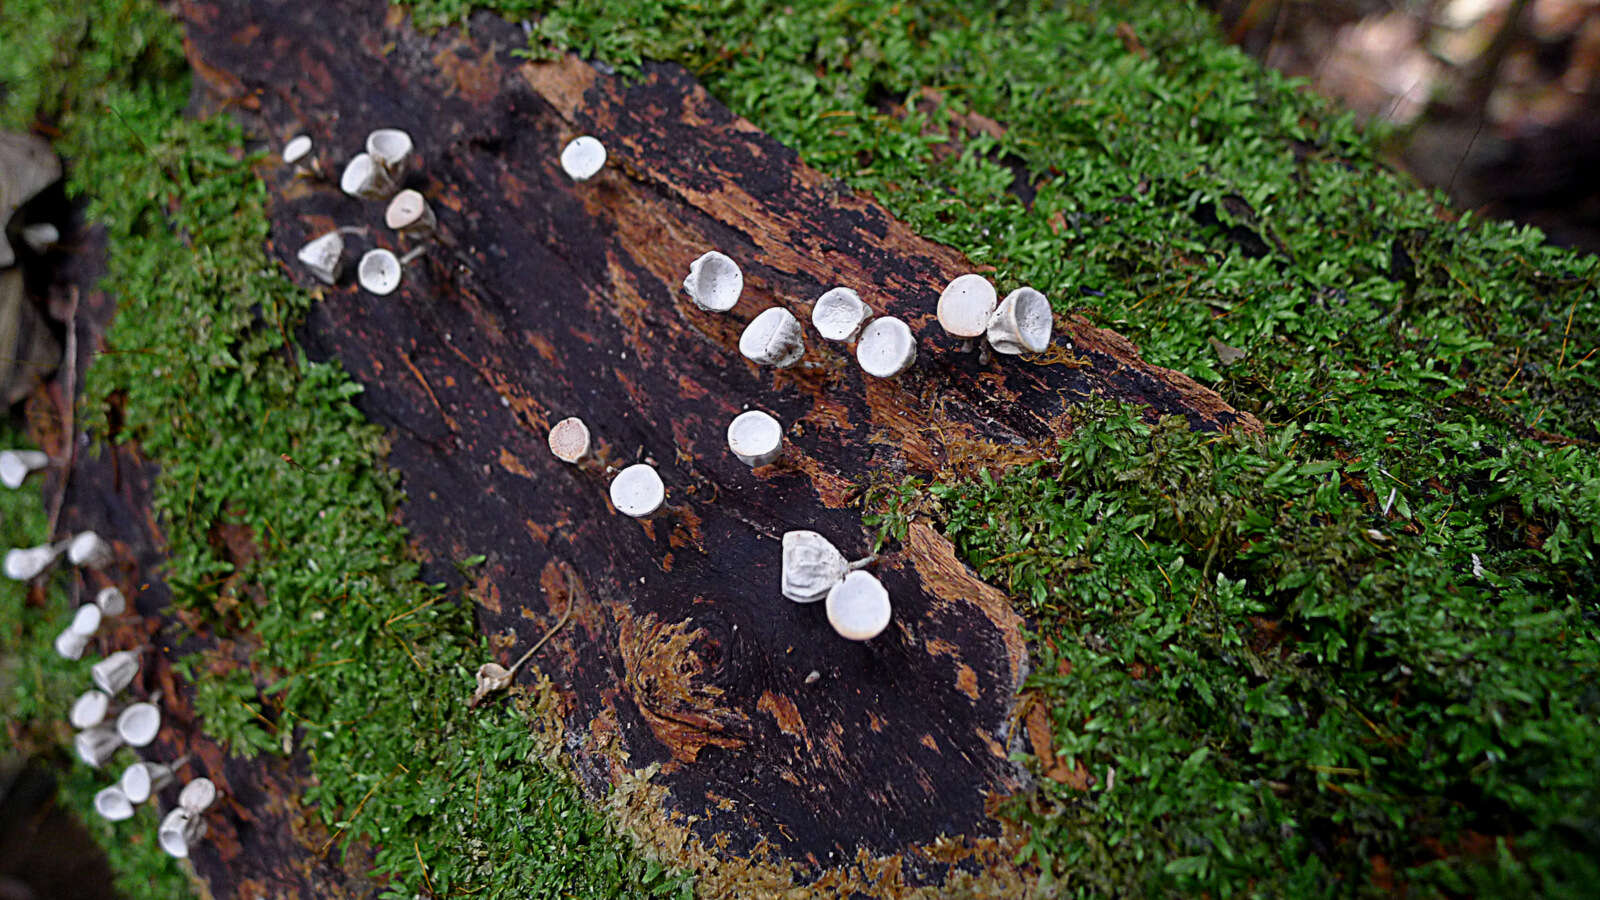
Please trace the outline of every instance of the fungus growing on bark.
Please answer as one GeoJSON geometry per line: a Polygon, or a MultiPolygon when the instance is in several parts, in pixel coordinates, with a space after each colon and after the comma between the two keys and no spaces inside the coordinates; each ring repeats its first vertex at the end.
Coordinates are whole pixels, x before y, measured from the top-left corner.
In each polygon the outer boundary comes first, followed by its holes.
{"type": "Polygon", "coordinates": [[[58,634],[53,645],[56,652],[65,659],[74,660],[80,659],[87,648],[90,638],[76,632],[69,627],[58,634]]]}
{"type": "Polygon", "coordinates": [[[8,578],[19,581],[30,581],[48,568],[66,548],[67,542],[56,544],[46,544],[28,548],[9,549],[0,567],[8,578]]]}
{"type": "Polygon", "coordinates": [[[863,641],[876,637],[886,628],[891,616],[891,607],[888,593],[875,576],[863,571],[852,571],[832,587],[827,596],[826,611],[830,623],[837,633],[850,640],[863,641]]]}
{"type": "Polygon", "coordinates": [[[178,807],[169,812],[160,825],[158,832],[158,841],[163,850],[175,858],[187,858],[192,848],[206,834],[206,826],[202,817],[182,807],[178,807]]]}
{"type": "Polygon", "coordinates": [[[148,701],[131,704],[120,713],[116,722],[116,729],[119,736],[128,746],[137,747],[147,746],[154,740],[160,729],[161,715],[159,708],[148,701]]]}
{"type": "Polygon", "coordinates": [[[887,378],[899,375],[911,366],[916,358],[916,343],[908,325],[896,317],[885,316],[874,320],[862,331],[856,350],[858,363],[865,372],[876,377],[887,378]]]}
{"type": "Polygon", "coordinates": [[[997,352],[1010,355],[1041,352],[1048,346],[1053,326],[1053,315],[1047,298],[1040,292],[1030,287],[1022,287],[1008,294],[992,314],[986,330],[986,337],[991,347],[997,352]]]}
{"type": "Polygon", "coordinates": [[[197,777],[186,784],[180,793],[178,800],[179,807],[197,816],[201,814],[214,803],[218,793],[216,786],[208,777],[197,777]]]}
{"type": "Polygon", "coordinates": [[[548,438],[548,445],[553,455],[564,462],[574,464],[580,462],[590,451],[591,439],[588,427],[579,417],[569,417],[558,422],[551,428],[548,438]]]}
{"type": "Polygon", "coordinates": [[[309,136],[302,134],[292,137],[284,146],[281,157],[286,164],[297,166],[307,159],[313,147],[313,141],[309,136]]]}
{"type": "Polygon", "coordinates": [[[359,262],[357,273],[359,282],[364,289],[381,296],[391,294],[401,283],[402,271],[400,260],[388,249],[372,249],[364,254],[359,262]]]}
{"type": "Polygon", "coordinates": [[[773,307],[762,312],[751,321],[742,334],[739,343],[740,353],[755,363],[784,369],[796,363],[804,354],[803,330],[795,316],[786,309],[779,307],[773,307]]]}
{"type": "Polygon", "coordinates": [[[600,171],[607,159],[607,153],[602,143],[592,136],[585,135],[574,139],[565,146],[560,156],[560,164],[567,175],[576,181],[582,182],[592,177],[600,171]]]}
{"type": "Polygon", "coordinates": [[[693,262],[683,285],[695,305],[701,309],[712,312],[727,312],[735,306],[742,291],[743,283],[742,271],[732,259],[714,249],[705,253],[693,262]]]}
{"type": "Polygon", "coordinates": [[[68,544],[67,556],[70,563],[77,566],[96,569],[103,568],[110,564],[114,558],[113,548],[106,540],[93,531],[84,531],[74,536],[68,544]]]}
{"type": "Polygon", "coordinates": [[[72,631],[87,638],[93,637],[99,629],[102,623],[104,614],[100,607],[92,603],[87,603],[79,606],[74,615],[72,622],[68,627],[72,631]]]}
{"type": "Polygon", "coordinates": [[[951,281],[940,294],[937,307],[937,318],[942,328],[952,336],[968,341],[984,335],[996,306],[997,294],[993,285],[985,278],[976,274],[965,274],[951,281]]]}
{"type": "Polygon", "coordinates": [[[48,455],[40,451],[28,450],[0,450],[0,484],[12,489],[18,488],[31,473],[46,467],[50,461],[48,455]]]}
{"type": "Polygon", "coordinates": [[[647,517],[659,509],[665,498],[664,483],[655,469],[647,464],[641,463],[627,467],[617,474],[611,483],[609,493],[612,504],[620,513],[637,518],[647,517]]]}
{"type": "Polygon", "coordinates": [[[60,231],[53,223],[36,223],[25,226],[21,229],[21,236],[25,244],[36,254],[43,255],[60,242],[60,231]]]}
{"type": "Polygon", "coordinates": [[[848,572],[865,566],[876,560],[876,555],[848,562],[832,543],[817,532],[806,530],[795,530],[784,533],[782,548],[781,592],[787,598],[798,603],[809,603],[824,599],[828,593],[848,572]]]}
{"type": "Polygon", "coordinates": [[[336,284],[342,270],[344,245],[343,236],[337,231],[333,231],[314,239],[301,247],[297,254],[298,260],[309,269],[317,279],[328,285],[336,284]]]}
{"type": "Polygon", "coordinates": [[[382,166],[368,153],[361,153],[353,157],[343,171],[340,181],[341,190],[351,196],[363,199],[381,199],[393,193],[396,187],[396,183],[387,170],[382,166]]]}
{"type": "Polygon", "coordinates": [[[436,218],[431,208],[421,193],[412,189],[405,189],[396,194],[387,207],[385,213],[385,223],[390,228],[405,235],[418,236],[429,234],[436,228],[436,218]]]}
{"type": "Polygon", "coordinates": [[[366,139],[366,154],[390,180],[391,184],[396,183],[405,171],[407,162],[414,149],[414,144],[409,134],[403,130],[391,128],[373,130],[366,139]]]}
{"type": "Polygon", "coordinates": [[[855,339],[872,315],[870,307],[861,300],[857,292],[847,287],[835,287],[818,298],[812,310],[812,323],[823,338],[830,341],[843,342],[855,339]]]}
{"type": "Polygon", "coordinates": [[[94,598],[94,604],[99,607],[103,615],[107,617],[116,617],[122,615],[126,610],[126,598],[120,590],[114,586],[101,589],[94,598]]]}
{"type": "Polygon", "coordinates": [[[779,421],[767,413],[757,410],[742,413],[733,419],[727,430],[727,440],[729,448],[740,461],[751,467],[768,465],[780,456],[782,449],[783,430],[779,421]]]}
{"type": "Polygon", "coordinates": [[[122,746],[122,739],[111,726],[100,724],[78,732],[74,738],[74,748],[80,758],[91,767],[98,768],[111,758],[117,749],[122,746]]]}
{"type": "Polygon", "coordinates": [[[129,765],[119,780],[119,785],[130,802],[136,805],[144,802],[172,781],[174,775],[173,770],[183,761],[181,760],[165,765],[141,761],[129,765]]]}
{"type": "Polygon", "coordinates": [[[133,804],[118,785],[112,785],[101,790],[94,795],[93,804],[97,813],[109,821],[119,821],[131,818],[134,814],[133,804]]]}
{"type": "Polygon", "coordinates": [[[105,720],[110,708],[110,697],[105,693],[97,689],[91,689],[81,694],[74,702],[69,711],[69,723],[76,729],[83,730],[100,724],[105,720]]]}
{"type": "Polygon", "coordinates": [[[129,685],[138,671],[140,664],[138,656],[134,652],[125,650],[110,654],[91,668],[91,678],[95,685],[108,695],[114,696],[129,685]]]}

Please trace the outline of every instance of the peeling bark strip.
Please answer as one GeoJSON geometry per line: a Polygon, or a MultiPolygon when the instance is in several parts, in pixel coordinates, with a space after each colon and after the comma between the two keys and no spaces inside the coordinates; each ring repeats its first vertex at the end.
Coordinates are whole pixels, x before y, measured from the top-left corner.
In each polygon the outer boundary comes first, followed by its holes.
{"type": "MultiPolygon", "coordinates": [[[[533,661],[562,689],[570,745],[587,788],[598,797],[652,766],[651,809],[632,811],[630,824],[667,855],[706,871],[742,866],[879,894],[1010,867],[1001,824],[986,814],[985,801],[1016,789],[1023,774],[1007,760],[1027,654],[1008,598],[972,575],[933,528],[914,525],[905,546],[873,566],[896,603],[889,632],[862,645],[835,637],[819,605],[795,605],[779,596],[780,535],[787,529],[816,529],[853,557],[870,549],[858,510],[846,508],[852,486],[876,475],[946,474],[1050,453],[1074,399],[1098,392],[1187,417],[1195,428],[1261,427],[1188,378],[1144,363],[1125,339],[1073,317],[1056,323],[1072,352],[981,366],[933,324],[942,285],[971,266],[954,251],[918,238],[871,201],[797,162],[796,156],[715,102],[680,68],[654,65],[632,85],[571,59],[531,65],[508,55],[525,41],[519,28],[481,17],[471,31],[423,38],[372,0],[258,3],[183,3],[191,58],[202,81],[274,144],[305,131],[341,166],[374,127],[401,127],[414,135],[424,164],[406,180],[434,205],[440,238],[392,296],[377,298],[347,283],[325,290],[301,337],[311,355],[336,358],[365,386],[361,408],[393,433],[391,464],[405,477],[407,523],[425,553],[441,560],[490,553],[477,594],[486,631],[516,630],[524,647],[570,609],[573,619],[533,661]],[[905,318],[923,344],[916,367],[895,381],[866,378],[846,349],[808,334],[804,363],[778,372],[747,364],[735,349],[745,323],[774,303],[808,321],[809,302],[839,283],[855,287],[876,311],[905,318]],[[589,423],[600,461],[616,466],[652,458],[669,487],[667,510],[652,520],[627,520],[608,509],[604,475],[557,461],[544,445],[548,426],[575,413],[589,423]],[[696,310],[678,289],[691,261],[716,247],[744,268],[744,299],[726,316],[696,310]],[[724,447],[726,423],[747,406],[769,410],[790,429],[783,459],[755,471],[724,447]],[[611,161],[594,179],[575,185],[558,167],[559,149],[584,132],[605,142],[611,161]]],[[[293,259],[299,245],[336,225],[369,224],[377,244],[395,247],[378,202],[364,203],[273,168],[273,249],[296,280],[313,284],[293,259]]]]}

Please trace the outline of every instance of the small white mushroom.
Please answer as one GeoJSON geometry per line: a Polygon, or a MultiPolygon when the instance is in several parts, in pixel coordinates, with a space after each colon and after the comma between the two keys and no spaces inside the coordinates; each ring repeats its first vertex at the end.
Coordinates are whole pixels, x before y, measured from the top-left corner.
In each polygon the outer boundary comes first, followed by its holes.
{"type": "Polygon", "coordinates": [[[198,816],[211,806],[215,801],[218,791],[214,783],[207,777],[197,777],[186,784],[180,793],[178,800],[179,808],[184,809],[194,815],[198,816]]]}
{"type": "Polygon", "coordinates": [[[436,226],[436,217],[421,193],[411,188],[398,192],[386,208],[385,221],[388,227],[403,234],[412,235],[424,235],[432,232],[436,226]]]}
{"type": "Polygon", "coordinates": [[[849,568],[849,563],[833,544],[817,532],[806,530],[785,532],[782,543],[782,560],[781,591],[786,598],[799,603],[809,603],[824,599],[831,588],[842,579],[849,568]]]}
{"type": "Polygon", "coordinates": [[[344,244],[342,235],[337,231],[333,231],[314,239],[303,246],[297,253],[297,258],[322,282],[329,285],[335,284],[342,271],[344,244]]]}
{"type": "Polygon", "coordinates": [[[398,180],[405,170],[407,161],[414,150],[414,144],[409,134],[403,130],[390,128],[371,131],[366,140],[366,153],[392,180],[398,180]]]}
{"type": "Polygon", "coordinates": [[[121,615],[126,611],[127,605],[125,595],[116,587],[112,586],[101,589],[94,598],[94,603],[101,611],[104,617],[116,617],[121,615]]]}
{"type": "Polygon", "coordinates": [[[574,139],[566,145],[560,156],[560,164],[568,176],[579,182],[587,180],[599,172],[606,162],[607,154],[603,144],[592,136],[585,135],[574,139]]]}
{"type": "Polygon", "coordinates": [[[585,423],[579,417],[569,417],[558,422],[551,428],[548,438],[548,445],[553,455],[564,462],[575,464],[582,460],[590,451],[590,433],[585,423]]]}
{"type": "Polygon", "coordinates": [[[812,323],[823,338],[830,341],[845,342],[855,339],[863,326],[872,316],[871,308],[861,300],[857,292],[847,287],[835,287],[818,298],[812,310],[812,323]]]}
{"type": "Polygon", "coordinates": [[[206,826],[202,817],[179,806],[169,812],[160,825],[158,832],[158,841],[163,850],[175,858],[187,858],[192,848],[206,834],[206,826]]]}
{"type": "Polygon", "coordinates": [[[68,630],[70,630],[87,638],[92,637],[97,633],[102,623],[104,614],[100,607],[92,603],[88,603],[78,606],[68,630]]]}
{"type": "Polygon", "coordinates": [[[376,162],[372,156],[367,153],[360,153],[351,159],[342,173],[340,183],[341,189],[348,195],[364,199],[381,199],[395,192],[396,184],[387,170],[376,162]]]}
{"type": "Polygon", "coordinates": [[[117,784],[103,789],[96,793],[93,800],[93,804],[97,813],[109,821],[119,821],[131,818],[134,814],[133,804],[123,791],[117,784]]]}
{"type": "Polygon", "coordinates": [[[70,627],[59,633],[54,642],[54,649],[61,657],[71,660],[80,659],[87,648],[90,638],[74,631],[70,627]]]}
{"type": "Polygon", "coordinates": [[[125,650],[112,653],[91,667],[91,679],[97,687],[108,695],[115,696],[130,684],[140,667],[139,656],[132,651],[125,650]]]}
{"type": "Polygon", "coordinates": [[[92,767],[98,768],[111,758],[117,749],[122,746],[122,741],[115,729],[107,725],[101,724],[78,732],[74,738],[74,748],[81,759],[92,767]]]}
{"type": "Polygon", "coordinates": [[[965,274],[951,281],[941,293],[937,307],[937,317],[940,324],[949,335],[966,340],[984,335],[990,318],[996,307],[997,293],[993,285],[985,278],[976,274],[965,274]]]}
{"type": "Polygon", "coordinates": [[[110,696],[97,689],[91,689],[78,696],[69,711],[69,723],[75,728],[81,730],[93,727],[100,724],[105,720],[110,708],[110,696]]]}
{"type": "Polygon", "coordinates": [[[307,158],[313,148],[313,141],[309,136],[303,134],[292,137],[284,146],[281,156],[285,164],[298,165],[307,158]]]}
{"type": "Polygon", "coordinates": [[[891,614],[891,607],[888,593],[875,576],[864,571],[852,571],[831,588],[827,596],[826,611],[830,623],[837,633],[850,640],[865,641],[878,636],[887,627],[891,614]]]}
{"type": "Polygon", "coordinates": [[[741,354],[757,364],[785,368],[797,362],[804,354],[803,329],[794,315],[782,307],[773,307],[762,312],[751,321],[742,334],[738,345],[741,354]]]}
{"type": "Polygon", "coordinates": [[[181,760],[168,765],[164,765],[141,761],[129,765],[124,771],[118,783],[123,792],[130,802],[137,805],[144,802],[172,781],[174,768],[180,764],[181,760]]]}
{"type": "Polygon", "coordinates": [[[141,702],[131,704],[120,713],[116,722],[117,733],[126,744],[133,747],[142,747],[151,743],[159,732],[161,723],[160,709],[152,703],[141,702]]]}
{"type": "Polygon", "coordinates": [[[36,577],[47,569],[66,548],[66,541],[59,544],[47,544],[29,548],[11,549],[7,553],[1,566],[6,577],[19,581],[29,581],[36,577]]]}
{"type": "Polygon", "coordinates": [[[916,358],[916,341],[907,324],[898,318],[886,316],[875,319],[863,330],[856,348],[858,363],[864,371],[873,376],[885,378],[899,375],[911,366],[916,358]]]}
{"type": "Polygon", "coordinates": [[[1022,287],[1008,294],[995,310],[987,327],[986,334],[990,346],[999,353],[1012,355],[1041,352],[1048,346],[1053,325],[1053,317],[1049,302],[1042,293],[1030,287],[1022,287]]]}
{"type": "Polygon", "coordinates": [[[25,244],[34,252],[41,255],[47,252],[60,241],[60,230],[52,223],[36,223],[25,226],[21,229],[21,237],[25,244]]]}
{"type": "Polygon", "coordinates": [[[29,474],[46,467],[50,461],[48,456],[43,452],[30,450],[0,450],[0,484],[12,489],[19,488],[29,474]]]}
{"type": "Polygon", "coordinates": [[[93,531],[84,531],[74,536],[68,545],[67,554],[70,563],[77,566],[98,569],[108,566],[114,559],[114,552],[110,543],[93,531]]]}
{"type": "Polygon", "coordinates": [[[402,274],[401,261],[389,250],[380,248],[371,250],[364,254],[359,262],[357,271],[358,281],[364,289],[381,296],[390,294],[400,285],[402,274]]]}
{"type": "Polygon", "coordinates": [[[739,267],[732,259],[718,251],[712,250],[702,255],[691,264],[690,272],[682,285],[698,308],[711,312],[727,312],[735,306],[742,292],[743,276],[739,267]]]}
{"type": "Polygon", "coordinates": [[[611,483],[609,493],[612,504],[620,513],[637,518],[649,516],[661,506],[665,498],[664,483],[655,469],[647,464],[641,463],[627,467],[617,474],[611,483]]]}
{"type": "Polygon", "coordinates": [[[728,447],[740,461],[751,467],[768,465],[780,456],[782,449],[783,429],[778,420],[763,411],[751,410],[740,414],[732,420],[727,430],[728,447]]]}

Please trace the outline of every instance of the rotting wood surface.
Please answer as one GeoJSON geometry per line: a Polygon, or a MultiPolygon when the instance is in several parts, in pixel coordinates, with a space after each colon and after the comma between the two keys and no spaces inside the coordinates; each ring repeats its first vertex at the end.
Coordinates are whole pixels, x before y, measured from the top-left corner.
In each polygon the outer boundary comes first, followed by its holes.
{"type": "Polygon", "coordinates": [[[316,286],[293,256],[302,243],[337,226],[369,225],[348,261],[372,244],[405,250],[382,224],[383,205],[340,194],[336,175],[373,127],[401,127],[416,139],[420,162],[406,180],[434,205],[440,233],[388,298],[360,291],[350,275],[322,294],[300,337],[314,358],[336,358],[366,389],[356,402],[392,435],[391,461],[409,495],[402,514],[422,553],[437,561],[489,555],[473,593],[485,631],[519,635],[504,663],[571,609],[573,617],[532,662],[559,687],[574,767],[594,797],[625,785],[627,825],[664,854],[703,873],[702,885],[795,883],[876,894],[961,879],[973,891],[1007,891],[1012,849],[988,807],[1026,777],[1007,757],[1022,746],[1014,715],[1027,660],[1016,614],[1004,594],[973,576],[939,533],[920,523],[872,568],[894,597],[894,620],[885,635],[860,645],[833,635],[820,604],[795,605],[778,594],[781,534],[813,528],[856,557],[870,548],[852,495],[865,481],[998,469],[1051,452],[1073,402],[1098,393],[1187,417],[1194,428],[1261,427],[1188,378],[1144,363],[1125,338],[1058,315],[1055,346],[1040,358],[980,362],[938,331],[932,312],[941,286],[972,267],[954,250],[921,239],[868,199],[801,164],[794,154],[718,104],[680,68],[654,65],[632,84],[571,58],[532,64],[509,55],[525,41],[520,28],[482,16],[470,28],[427,37],[372,0],[183,4],[190,58],[204,86],[274,147],[298,132],[311,135],[332,182],[270,166],[274,254],[299,283],[316,286]],[[846,350],[807,331],[806,357],[790,370],[757,369],[736,353],[739,332],[762,309],[782,304],[808,324],[810,301],[835,284],[854,286],[875,311],[903,317],[920,338],[917,365],[895,381],[865,377],[846,350]],[[742,301],[725,316],[695,310],[678,287],[692,260],[713,247],[733,257],[746,273],[742,301]],[[604,466],[654,460],[668,487],[667,509],[650,521],[627,520],[608,506],[604,466]],[[766,409],[786,425],[786,452],[777,464],[751,471],[725,449],[725,425],[744,408],[766,409]],[[563,466],[544,446],[549,425],[580,414],[596,435],[601,465],[563,466]],[[595,134],[611,154],[597,178],[574,185],[556,159],[569,138],[595,134]]]}

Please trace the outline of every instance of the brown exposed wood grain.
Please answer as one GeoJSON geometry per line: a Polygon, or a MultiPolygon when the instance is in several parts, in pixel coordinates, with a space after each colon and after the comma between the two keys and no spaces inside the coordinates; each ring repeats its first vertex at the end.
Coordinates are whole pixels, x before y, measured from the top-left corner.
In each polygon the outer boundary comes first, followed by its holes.
{"type": "Polygon", "coordinates": [[[382,224],[382,204],[346,198],[334,185],[271,167],[273,251],[291,276],[322,295],[299,338],[313,357],[337,359],[364,387],[359,406],[392,434],[391,464],[405,480],[404,519],[423,555],[440,560],[489,555],[475,592],[481,628],[528,645],[569,611],[573,618],[532,661],[559,687],[575,769],[597,799],[617,790],[612,808],[660,853],[701,870],[707,885],[894,895],[920,885],[1002,895],[1017,888],[1007,833],[991,809],[1026,776],[1008,757],[1027,746],[1015,714],[1027,660],[1018,618],[1004,594],[972,575],[938,531],[919,522],[873,566],[896,604],[889,632],[860,645],[834,636],[819,605],[793,605],[778,594],[779,540],[786,529],[817,529],[854,558],[871,542],[852,500],[864,483],[1001,468],[1051,452],[1073,404],[1096,393],[1187,418],[1194,428],[1260,427],[1187,377],[1144,363],[1127,340],[1075,317],[1058,316],[1056,346],[1038,358],[980,361],[940,333],[932,315],[940,287],[972,266],[955,251],[919,238],[875,203],[802,164],[794,154],[716,102],[680,68],[654,65],[630,83],[571,58],[532,64],[509,55],[525,41],[519,28],[481,17],[467,30],[422,37],[374,0],[190,2],[180,4],[198,80],[273,146],[306,132],[333,177],[374,127],[403,127],[417,140],[419,158],[405,183],[423,192],[439,216],[439,233],[391,297],[373,297],[352,282],[320,289],[293,260],[301,244],[335,226],[368,226],[349,259],[372,245],[405,248],[382,224]],[[903,317],[920,339],[917,365],[895,381],[865,377],[846,350],[808,335],[805,359],[789,370],[758,369],[737,355],[738,333],[758,311],[781,304],[808,323],[810,302],[834,284],[854,285],[877,312],[903,317]],[[745,271],[744,299],[726,316],[695,310],[678,287],[692,260],[712,247],[731,255],[745,271]],[[656,463],[669,488],[666,510],[645,522],[618,517],[605,498],[608,468],[643,459],[656,463]],[[751,471],[725,450],[726,423],[743,408],[765,408],[786,425],[786,453],[776,464],[751,471]],[[578,468],[556,462],[543,443],[550,423],[576,413],[587,420],[600,448],[598,463],[578,468]],[[605,142],[611,161],[594,180],[574,185],[556,164],[563,143],[586,132],[605,142]]]}

